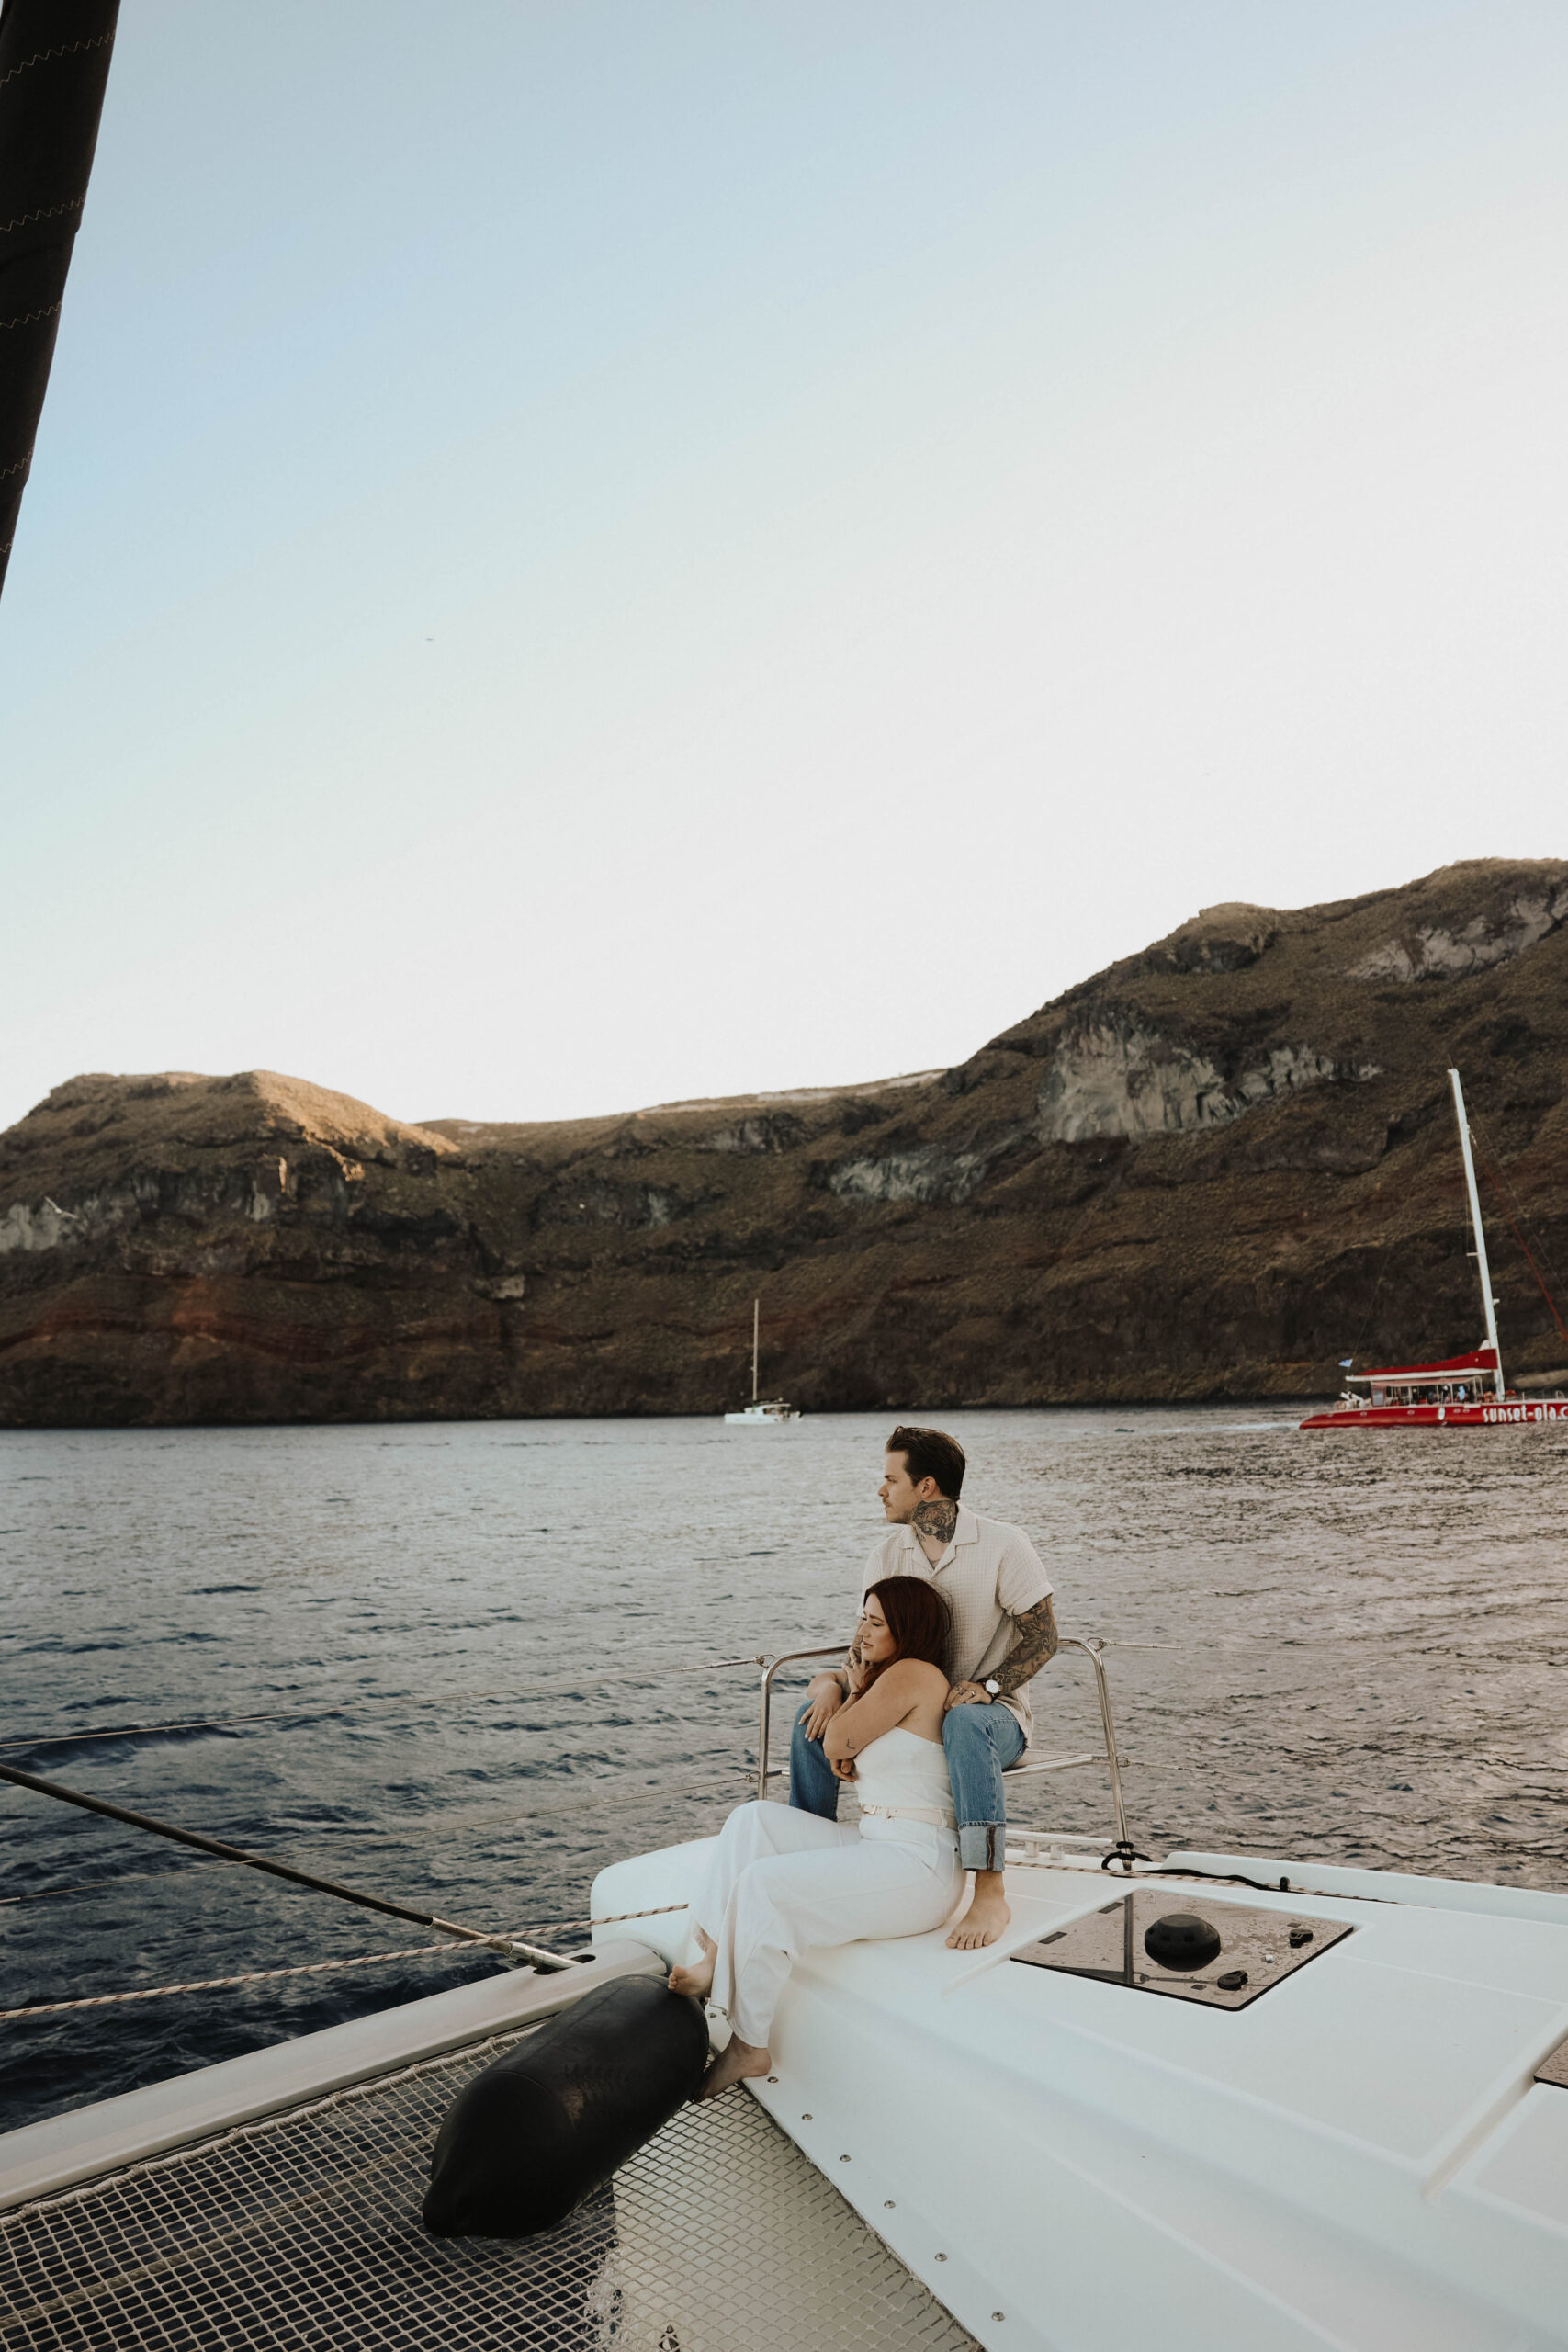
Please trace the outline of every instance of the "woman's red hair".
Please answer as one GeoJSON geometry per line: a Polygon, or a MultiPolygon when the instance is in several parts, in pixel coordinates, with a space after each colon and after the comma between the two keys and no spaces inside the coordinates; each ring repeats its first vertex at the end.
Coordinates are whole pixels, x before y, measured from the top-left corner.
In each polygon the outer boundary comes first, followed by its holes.
{"type": "Polygon", "coordinates": [[[883,1579],[867,1589],[865,1599],[877,1599],[896,1646],[894,1657],[871,1667],[863,1691],[869,1689],[885,1667],[908,1657],[934,1665],[945,1674],[951,1634],[951,1616],[945,1598],[931,1582],[918,1577],[896,1576],[883,1579]]]}

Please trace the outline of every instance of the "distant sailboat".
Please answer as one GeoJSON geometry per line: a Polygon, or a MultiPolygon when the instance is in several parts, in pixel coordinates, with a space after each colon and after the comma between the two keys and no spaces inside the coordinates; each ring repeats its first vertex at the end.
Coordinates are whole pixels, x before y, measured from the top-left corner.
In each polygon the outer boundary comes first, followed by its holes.
{"type": "Polygon", "coordinates": [[[1484,1328],[1483,1344],[1468,1353],[1435,1363],[1370,1369],[1359,1373],[1349,1370],[1345,1390],[1336,1406],[1312,1414],[1298,1425],[1303,1430],[1385,1428],[1480,1427],[1568,1419],[1568,1402],[1523,1399],[1506,1386],[1501,1363],[1492,1282],[1460,1071],[1449,1070],[1467,1194],[1484,1328]]]}
{"type": "Polygon", "coordinates": [[[798,1409],[783,1398],[760,1399],[758,1379],[760,1351],[760,1299],[753,1302],[752,1396],[750,1405],[739,1411],[725,1413],[724,1419],[727,1425],[742,1426],[770,1426],[793,1420],[800,1417],[798,1409]]]}

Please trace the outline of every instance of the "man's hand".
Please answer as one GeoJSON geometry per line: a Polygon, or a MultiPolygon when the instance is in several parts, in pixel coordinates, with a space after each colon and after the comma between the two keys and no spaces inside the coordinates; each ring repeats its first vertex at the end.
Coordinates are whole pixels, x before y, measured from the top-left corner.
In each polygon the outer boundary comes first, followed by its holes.
{"type": "Polygon", "coordinates": [[[851,1756],[838,1758],[829,1758],[832,1771],[840,1781],[852,1782],[858,1778],[855,1761],[851,1756]]]}
{"type": "Polygon", "coordinates": [[[992,1703],[991,1695],[979,1684],[970,1681],[957,1684],[950,1689],[944,1702],[944,1713],[956,1705],[976,1704],[988,1705],[992,1703]]]}
{"type": "Polygon", "coordinates": [[[803,1729],[807,1739],[818,1741],[822,1739],[830,1722],[845,1702],[844,1690],[837,1674],[814,1677],[807,1689],[809,1710],[803,1719],[803,1729]]]}

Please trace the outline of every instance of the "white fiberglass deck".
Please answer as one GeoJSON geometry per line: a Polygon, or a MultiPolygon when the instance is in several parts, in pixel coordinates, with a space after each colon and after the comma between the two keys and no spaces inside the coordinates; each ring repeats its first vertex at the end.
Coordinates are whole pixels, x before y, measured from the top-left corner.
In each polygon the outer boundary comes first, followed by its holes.
{"type": "MultiPolygon", "coordinates": [[[[778,2016],[766,2107],[913,2270],[992,2352],[1113,2352],[1156,2342],[1164,2352],[1542,2352],[1568,2346],[1568,2092],[1533,2076],[1568,2030],[1568,1896],[1229,1857],[1172,1856],[1168,1866],[1241,1874],[1289,1894],[1150,1872],[1137,1883],[1221,1923],[1226,1904],[1336,1920],[1353,1931],[1244,2008],[1227,2010],[1013,1962],[1011,1951],[1107,1904],[1123,1882],[1066,1863],[1009,1855],[1013,1926],[1003,1944],[980,1953],[950,1952],[939,1935],[808,1952],[794,1972],[778,2016]]],[[[595,1912],[679,1899],[694,1890],[706,1849],[703,1842],[615,1866],[595,1883],[595,1912]]],[[[656,1926],[673,1950],[681,1917],[656,1926]]]]}

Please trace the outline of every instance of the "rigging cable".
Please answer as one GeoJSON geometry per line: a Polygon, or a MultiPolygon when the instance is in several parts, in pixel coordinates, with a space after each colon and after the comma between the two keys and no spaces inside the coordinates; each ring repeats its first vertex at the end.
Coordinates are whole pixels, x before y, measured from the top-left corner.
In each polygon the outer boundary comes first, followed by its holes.
{"type": "Polygon", "coordinates": [[[1380,1251],[1382,1264],[1358,1339],[1350,1352],[1350,1360],[1352,1363],[1362,1354],[1364,1340],[1371,1327],[1382,1290],[1387,1279],[1390,1244],[1383,1242],[1380,1251]]]}
{"type": "MultiPolygon", "coordinates": [[[[1492,1154],[1487,1130],[1472,1104],[1467,1100],[1464,1114],[1471,1138],[1480,1151],[1487,1173],[1503,1204],[1503,1214],[1517,1242],[1562,1337],[1568,1341],[1568,1329],[1519,1227],[1508,1207],[1510,1198],[1525,1224],[1530,1222],[1521,1202],[1498,1170],[1492,1154]]],[[[1453,1040],[1443,1026],[1434,1021],[1450,1068],[1458,1069],[1459,1057],[1453,1040]]],[[[1562,1281],[1553,1266],[1553,1276],[1562,1281]]]]}
{"type": "MultiPolygon", "coordinates": [[[[319,1699],[290,1707],[207,1718],[43,1734],[0,1743],[0,1754],[19,1753],[45,1746],[164,1735],[264,1722],[301,1721],[312,1715],[349,1713],[344,1701],[319,1699]]],[[[520,1691],[504,1686],[461,1695],[464,1705],[481,1700],[510,1699],[520,1705],[552,1699],[586,1700],[592,1692],[572,1692],[555,1688],[520,1691]]],[[[364,1696],[351,1702],[353,1713],[374,1707],[418,1707],[443,1703],[439,1698],[404,1695],[364,1696]]],[[[722,1670],[767,1664],[764,1657],[725,1659],[694,1666],[678,1666],[660,1670],[682,1676],[716,1673],[722,1670]]],[[[650,1668],[594,1675],[593,1689],[613,1681],[649,1683],[650,1668]]]]}
{"type": "MultiPolygon", "coordinates": [[[[0,2023],[71,2011],[124,2005],[195,1992],[206,1992],[282,1979],[440,1955],[456,1956],[462,1948],[445,1943],[237,1973],[209,1980],[197,1980],[110,1994],[30,2004],[0,2011],[0,2023]]],[[[619,1923],[687,1910],[690,1904],[683,1902],[596,1919],[587,1918],[551,1923],[517,1932],[528,1936],[619,1923]]]]}
{"type": "Polygon", "coordinates": [[[175,1865],[159,1871],[115,1873],[95,1880],[41,1888],[0,1897],[0,1908],[44,1900],[67,1897],[85,1893],[96,1893],[103,1888],[124,1883],[177,1878],[191,1871],[197,1871],[219,1866],[209,1861],[175,1865]]]}
{"type": "Polygon", "coordinates": [[[1503,1213],[1524,1256],[1562,1338],[1568,1342],[1568,1329],[1509,1205],[1511,1200],[1520,1218],[1529,1222],[1522,1204],[1495,1163],[1484,1133],[1476,1121],[1472,1125],[1472,1134],[1480,1148],[1483,1164],[1503,1205],[1503,1213]]]}
{"type": "Polygon", "coordinates": [[[22,2021],[73,2011],[143,2002],[182,1994],[227,1989],[255,1983],[439,1955],[457,1956],[464,1948],[447,1943],[243,1973],[208,1980],[194,1980],[131,1991],[33,2003],[0,2011],[0,2022],[22,2021]]]}
{"type": "MultiPolygon", "coordinates": [[[[269,1722],[300,1723],[312,1717],[356,1713],[377,1707],[417,1709],[447,1703],[441,1696],[400,1695],[367,1695],[354,1702],[317,1700],[298,1706],[205,1718],[49,1733],[0,1741],[0,1755],[23,1753],[50,1745],[73,1745],[113,1739],[159,1736],[269,1722]]],[[[554,1687],[519,1692],[506,1686],[458,1695],[462,1706],[491,1700],[510,1700],[522,1706],[552,1699],[586,1702],[602,1685],[614,1681],[649,1684],[656,1670],[645,1668],[593,1676],[592,1690],[577,1692],[554,1687]]],[[[760,1667],[769,1663],[765,1655],[719,1660],[695,1666],[676,1666],[656,1671],[684,1676],[711,1674],[744,1667],[760,1667]]],[[[1100,1645],[1107,1648],[1154,1648],[1161,1645],[1108,1639],[1100,1645]]]]}
{"type": "Polygon", "coordinates": [[[1,1763],[0,1780],[149,1833],[160,1836],[232,1863],[241,1864],[386,1916],[400,1918],[497,1951],[516,1954],[545,1969],[556,1970],[567,1964],[557,1955],[505,1937],[489,1934],[412,1907],[395,1903],[243,1850],[1,1763]]]}
{"type": "MultiPolygon", "coordinates": [[[[561,1815],[612,1804],[627,1815],[649,1804],[681,1798],[699,1806],[730,1803],[730,1796],[721,1790],[694,1794],[656,1785],[628,1797],[614,1788],[578,1797],[569,1797],[546,1808],[520,1811],[514,1806],[442,1815],[429,1826],[446,1838],[455,1830],[463,1831],[502,1824],[518,1827],[537,1822],[555,1823],[561,1815]]],[[[227,1865],[219,1859],[173,1865],[161,1871],[109,1873],[93,1880],[44,1887],[0,1897],[0,1908],[97,1892],[118,1883],[175,1879],[227,1865]]],[[[729,1768],[750,1782],[754,1777],[753,1767],[736,1763],[729,1768]]]]}

